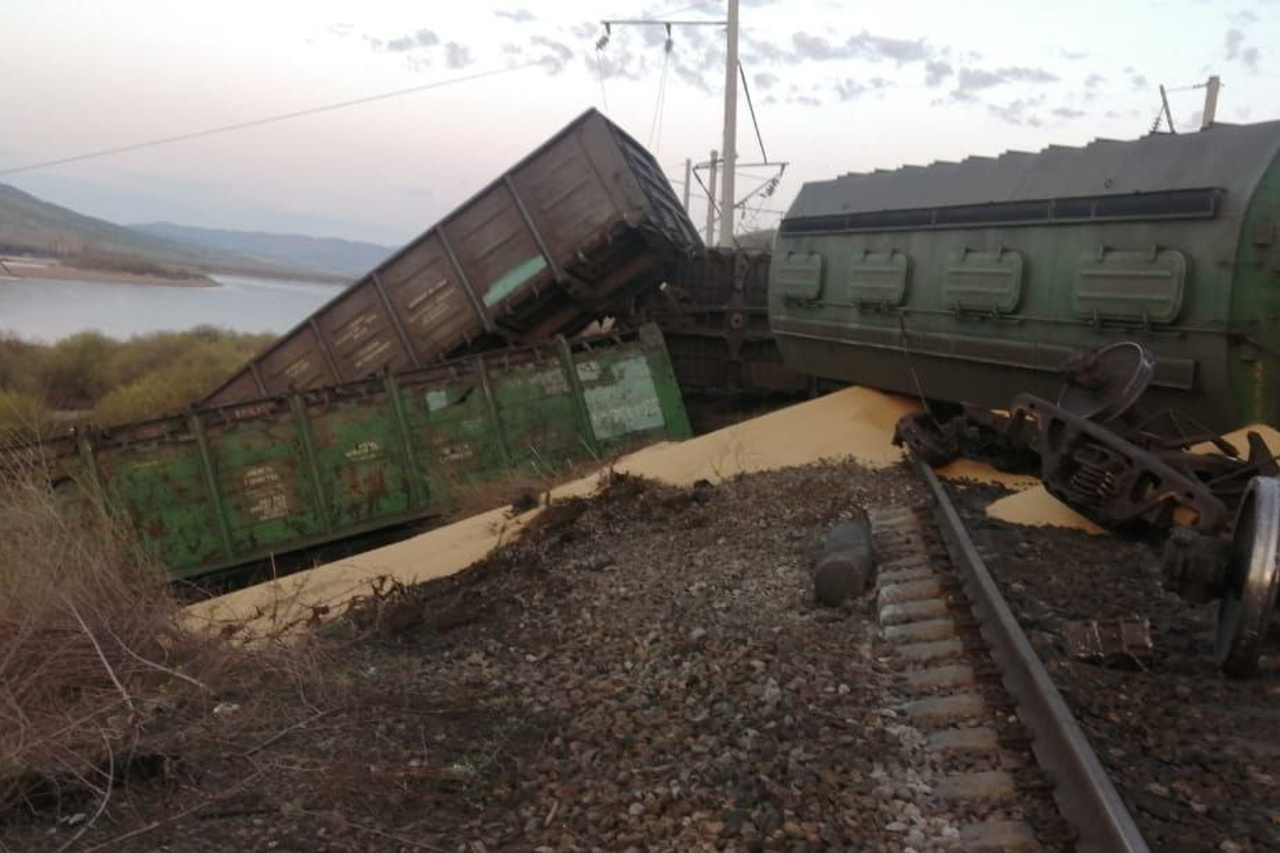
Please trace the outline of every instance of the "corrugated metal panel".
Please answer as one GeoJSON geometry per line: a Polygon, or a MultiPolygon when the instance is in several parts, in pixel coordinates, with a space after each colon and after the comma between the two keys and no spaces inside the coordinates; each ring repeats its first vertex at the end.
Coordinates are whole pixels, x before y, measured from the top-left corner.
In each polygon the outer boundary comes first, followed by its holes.
{"type": "Polygon", "coordinates": [[[431,234],[412,245],[378,270],[376,274],[416,353],[451,352],[483,334],[489,321],[488,316],[468,295],[438,236],[431,234]]]}
{"type": "Polygon", "coordinates": [[[1230,203],[1243,206],[1251,189],[1280,149],[1280,121],[1237,126],[1221,124],[1195,134],[1155,134],[1131,141],[1099,140],[1079,148],[1052,146],[1039,153],[1009,152],[994,158],[971,158],[959,163],[942,163],[867,174],[851,174],[832,180],[804,184],[786,219],[956,205],[1214,187],[1227,189],[1230,203]]]}
{"type": "Polygon", "coordinates": [[[609,306],[659,282],[677,261],[702,245],[653,156],[596,111],[591,109],[429,230],[320,309],[203,400],[208,404],[228,404],[266,393],[313,388],[508,345],[533,342],[583,328],[609,306]]]}
{"type": "Polygon", "coordinates": [[[403,370],[414,366],[414,358],[398,334],[391,316],[373,280],[365,279],[349,289],[329,306],[328,310],[316,316],[316,325],[322,339],[327,342],[331,359],[342,379],[353,379],[374,374],[384,369],[403,370]]]}

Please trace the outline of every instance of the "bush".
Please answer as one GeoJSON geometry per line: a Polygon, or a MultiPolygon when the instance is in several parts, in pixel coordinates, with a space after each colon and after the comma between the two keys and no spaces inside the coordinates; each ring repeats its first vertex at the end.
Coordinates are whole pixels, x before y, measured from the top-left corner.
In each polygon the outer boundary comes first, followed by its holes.
{"type": "Polygon", "coordinates": [[[272,335],[250,335],[209,327],[199,327],[185,333],[167,332],[135,337],[127,341],[115,341],[96,332],[81,333],[49,346],[0,336],[0,430],[12,435],[32,436],[33,430],[17,428],[23,423],[49,424],[49,412],[59,412],[61,422],[90,421],[105,425],[145,419],[184,409],[190,402],[211,390],[274,339],[272,335]]]}
{"type": "Polygon", "coordinates": [[[229,347],[197,345],[159,368],[143,373],[127,384],[105,394],[93,409],[92,420],[100,424],[120,424],[184,409],[217,384],[211,377],[225,378],[244,363],[244,355],[229,347]]]}
{"type": "Polygon", "coordinates": [[[281,685],[318,683],[319,665],[313,646],[246,648],[193,624],[169,588],[166,575],[136,544],[132,530],[102,505],[88,499],[68,507],[41,476],[27,478],[9,469],[0,490],[0,524],[6,546],[0,552],[0,823],[16,811],[57,813],[85,809],[86,801],[96,801],[96,814],[81,829],[85,832],[106,806],[118,784],[158,761],[213,761],[227,748],[221,734],[210,731],[210,717],[230,695],[239,703],[238,722],[272,726],[280,715],[274,690],[281,685]]]}
{"type": "Polygon", "coordinates": [[[178,626],[179,607],[168,592],[163,573],[137,550],[129,533],[98,505],[79,506],[72,515],[62,512],[51,488],[22,480],[7,483],[0,492],[0,529],[5,531],[6,548],[0,552],[0,812],[30,798],[43,785],[78,781],[99,792],[110,787],[108,768],[162,706],[191,693],[206,691],[201,681],[183,671],[197,659],[198,645],[178,626]]]}
{"type": "Polygon", "coordinates": [[[36,440],[51,433],[52,425],[44,408],[36,397],[21,391],[7,391],[0,388],[0,448],[11,445],[36,440]]]}
{"type": "Polygon", "coordinates": [[[83,332],[63,340],[51,347],[43,360],[39,384],[46,406],[57,409],[85,409],[110,389],[112,382],[110,371],[110,358],[118,344],[99,332],[83,332]]]}
{"type": "Polygon", "coordinates": [[[97,251],[84,251],[66,256],[62,259],[66,265],[83,269],[112,271],[140,275],[154,276],[172,279],[191,279],[203,277],[200,272],[190,267],[163,264],[141,256],[97,251]]]}

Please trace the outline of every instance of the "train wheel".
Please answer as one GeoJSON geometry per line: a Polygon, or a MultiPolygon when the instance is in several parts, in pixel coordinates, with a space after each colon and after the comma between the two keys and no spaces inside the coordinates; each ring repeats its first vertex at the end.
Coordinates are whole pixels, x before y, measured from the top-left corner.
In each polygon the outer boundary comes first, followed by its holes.
{"type": "Polygon", "coordinates": [[[1098,423],[1106,423],[1117,418],[1133,407],[1151,382],[1155,367],[1155,358],[1144,346],[1135,342],[1118,342],[1097,351],[1083,351],[1075,355],[1067,368],[1069,379],[1060,392],[1058,405],[1069,412],[1098,423]]]}
{"type": "Polygon", "coordinates": [[[959,452],[953,440],[930,414],[922,413],[901,416],[895,428],[894,443],[905,446],[932,467],[942,467],[952,462],[959,456],[959,452]]]}
{"type": "Polygon", "coordinates": [[[1280,584],[1280,478],[1254,477],[1249,484],[1237,515],[1233,538],[1233,553],[1227,569],[1225,589],[1220,603],[1217,628],[1216,658],[1223,671],[1230,676],[1247,677],[1256,671],[1268,623],[1280,584]]]}

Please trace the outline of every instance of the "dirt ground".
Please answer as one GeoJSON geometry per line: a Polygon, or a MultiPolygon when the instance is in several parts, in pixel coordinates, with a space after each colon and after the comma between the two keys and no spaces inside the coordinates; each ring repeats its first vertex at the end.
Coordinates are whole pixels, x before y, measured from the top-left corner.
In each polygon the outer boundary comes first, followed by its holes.
{"type": "Polygon", "coordinates": [[[1005,491],[989,486],[952,486],[970,533],[1135,817],[1152,851],[1280,851],[1280,777],[1275,764],[1280,752],[1280,671],[1273,661],[1255,680],[1232,680],[1221,675],[1213,662],[1214,605],[1194,608],[1160,587],[1160,543],[1053,528],[1028,528],[986,518],[982,509],[1005,491]],[[1155,659],[1147,668],[1117,669],[1069,660],[1063,651],[1060,628],[1065,620],[1125,617],[1149,617],[1155,649],[1155,659]]]}
{"type": "Polygon", "coordinates": [[[527,535],[461,575],[383,594],[322,630],[316,653],[323,666],[321,677],[265,683],[241,695],[221,695],[183,740],[125,763],[106,806],[67,790],[61,802],[0,825],[0,840],[8,850],[57,850],[77,837],[75,850],[661,850],[740,849],[900,851],[931,848],[910,839],[945,837],[955,829],[932,808],[927,787],[911,769],[902,733],[883,712],[883,688],[894,675],[872,652],[875,623],[866,600],[836,611],[813,606],[807,573],[814,547],[831,523],[856,505],[916,503],[922,495],[904,466],[871,472],[849,464],[754,475],[688,490],[620,477],[600,498],[552,505],[527,535]]]}

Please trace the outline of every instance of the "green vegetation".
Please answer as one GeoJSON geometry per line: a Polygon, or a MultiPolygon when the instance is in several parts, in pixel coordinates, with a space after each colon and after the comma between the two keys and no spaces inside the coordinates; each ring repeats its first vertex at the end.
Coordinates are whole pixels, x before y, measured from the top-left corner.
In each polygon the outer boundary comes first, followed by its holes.
{"type": "Polygon", "coordinates": [[[136,275],[152,276],[169,279],[197,279],[206,278],[203,274],[191,268],[160,263],[139,255],[123,254],[105,252],[86,251],[62,257],[63,263],[69,266],[82,269],[126,273],[136,275]]]}
{"type": "Polygon", "coordinates": [[[119,342],[96,332],[81,333],[51,345],[34,344],[11,337],[0,337],[0,444],[30,440],[77,423],[111,425],[180,411],[196,397],[208,392],[270,342],[275,336],[243,334],[210,327],[200,327],[183,333],[156,333],[119,342]]]}

